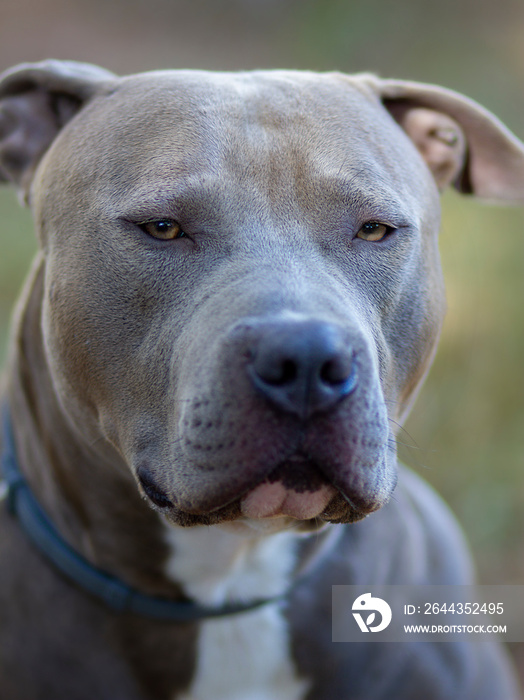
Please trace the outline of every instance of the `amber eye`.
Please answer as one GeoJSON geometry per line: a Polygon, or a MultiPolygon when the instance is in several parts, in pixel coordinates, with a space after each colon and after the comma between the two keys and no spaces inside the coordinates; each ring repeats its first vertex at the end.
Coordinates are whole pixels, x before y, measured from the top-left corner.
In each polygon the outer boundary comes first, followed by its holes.
{"type": "Polygon", "coordinates": [[[180,226],[176,221],[165,219],[167,220],[160,220],[152,221],[140,224],[140,228],[146,233],[154,238],[162,240],[172,240],[180,238],[185,235],[180,226]]]}
{"type": "Polygon", "coordinates": [[[381,240],[392,230],[390,226],[376,222],[368,222],[361,227],[356,236],[363,240],[371,242],[376,242],[381,240]]]}

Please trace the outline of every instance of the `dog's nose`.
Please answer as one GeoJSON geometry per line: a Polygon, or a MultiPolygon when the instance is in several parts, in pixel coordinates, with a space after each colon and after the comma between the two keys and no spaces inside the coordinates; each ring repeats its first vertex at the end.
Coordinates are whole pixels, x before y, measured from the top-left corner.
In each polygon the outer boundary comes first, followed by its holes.
{"type": "Polygon", "coordinates": [[[295,321],[271,321],[258,325],[256,336],[251,342],[248,373],[256,389],[278,408],[306,420],[316,413],[328,411],[355,389],[357,384],[357,376],[353,352],[344,336],[343,330],[334,324],[313,320],[295,321]]]}

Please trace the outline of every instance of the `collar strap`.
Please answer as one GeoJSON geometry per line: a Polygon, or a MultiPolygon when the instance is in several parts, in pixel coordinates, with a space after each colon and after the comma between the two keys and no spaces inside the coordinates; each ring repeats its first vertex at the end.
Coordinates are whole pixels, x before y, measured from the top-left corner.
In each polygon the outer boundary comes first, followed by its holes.
{"type": "Polygon", "coordinates": [[[246,603],[230,603],[217,607],[201,605],[190,600],[181,601],[160,597],[145,595],[104,571],[95,567],[65,542],[41,508],[18,467],[13,434],[9,412],[5,410],[3,430],[4,448],[0,461],[0,474],[4,481],[0,481],[0,498],[6,498],[9,512],[16,518],[31,541],[65,577],[106,605],[109,609],[121,613],[127,612],[154,619],[177,622],[193,622],[209,618],[217,618],[255,610],[265,605],[283,601],[289,592],[268,598],[256,599],[246,603]]]}

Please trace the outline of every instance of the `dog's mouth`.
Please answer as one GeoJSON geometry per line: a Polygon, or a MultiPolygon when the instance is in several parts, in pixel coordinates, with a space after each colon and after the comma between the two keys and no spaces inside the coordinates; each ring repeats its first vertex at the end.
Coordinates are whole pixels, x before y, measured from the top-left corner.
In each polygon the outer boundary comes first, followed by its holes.
{"type": "Polygon", "coordinates": [[[184,526],[201,525],[212,525],[235,521],[249,521],[261,529],[293,528],[303,531],[317,530],[327,523],[345,523],[359,521],[377,508],[375,504],[361,498],[349,496],[329,481],[317,464],[298,452],[284,461],[259,483],[251,486],[242,493],[220,506],[193,512],[177,506],[150,478],[147,470],[139,471],[139,480],[144,493],[152,503],[171,523],[184,526]]]}
{"type": "Polygon", "coordinates": [[[240,500],[240,508],[243,515],[251,519],[260,519],[288,517],[298,520],[308,520],[320,517],[336,494],[336,490],[326,479],[316,465],[301,454],[296,454],[279,465],[264,481],[248,491],[240,500]]]}
{"type": "Polygon", "coordinates": [[[240,504],[242,514],[247,518],[256,519],[276,518],[285,516],[301,520],[306,520],[319,517],[336,494],[335,489],[329,485],[323,485],[315,491],[302,493],[285,487],[281,481],[271,483],[265,482],[256,487],[243,497],[240,504]]]}

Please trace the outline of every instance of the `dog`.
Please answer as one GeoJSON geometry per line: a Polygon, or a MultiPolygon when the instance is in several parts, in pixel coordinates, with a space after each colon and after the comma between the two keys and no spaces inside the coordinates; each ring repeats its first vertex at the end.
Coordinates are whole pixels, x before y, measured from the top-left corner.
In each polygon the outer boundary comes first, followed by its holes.
{"type": "Polygon", "coordinates": [[[496,643],[338,644],[331,641],[331,591],[334,584],[467,584],[473,581],[471,561],[458,526],[439,497],[415,474],[396,463],[395,436],[433,359],[445,306],[437,243],[440,192],[449,186],[484,199],[521,204],[524,200],[524,145],[491,114],[471,100],[443,88],[361,74],[266,71],[227,74],[198,71],[158,71],[120,78],[93,65],[53,60],[13,67],[0,78],[0,179],[14,185],[33,215],[40,248],[14,317],[3,399],[2,469],[4,481],[0,528],[0,679],[2,700],[515,700],[520,694],[503,650],[496,643]]]}

